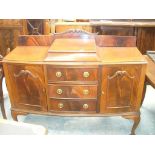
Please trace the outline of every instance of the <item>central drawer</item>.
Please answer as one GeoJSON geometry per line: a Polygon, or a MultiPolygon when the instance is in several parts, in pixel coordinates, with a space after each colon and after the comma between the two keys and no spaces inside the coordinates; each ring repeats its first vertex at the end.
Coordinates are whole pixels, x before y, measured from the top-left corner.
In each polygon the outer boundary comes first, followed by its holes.
{"type": "Polygon", "coordinates": [[[50,111],[79,111],[88,112],[92,111],[95,112],[96,110],[96,100],[82,100],[76,101],[78,100],[68,100],[54,99],[50,99],[48,107],[49,112],[50,111]]]}
{"type": "Polygon", "coordinates": [[[97,85],[72,85],[56,84],[49,84],[48,87],[49,98],[79,98],[83,99],[81,98],[88,99],[96,99],[97,97],[97,85]]]}
{"type": "Polygon", "coordinates": [[[50,65],[48,65],[47,68],[47,78],[48,82],[59,81],[97,81],[98,77],[98,69],[96,68],[57,68],[50,65]]]}

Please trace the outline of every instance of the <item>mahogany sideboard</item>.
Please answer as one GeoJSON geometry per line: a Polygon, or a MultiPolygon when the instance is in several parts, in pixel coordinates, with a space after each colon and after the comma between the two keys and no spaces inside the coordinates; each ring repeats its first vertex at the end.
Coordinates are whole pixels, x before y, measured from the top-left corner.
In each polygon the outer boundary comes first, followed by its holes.
{"type": "Polygon", "coordinates": [[[146,61],[140,52],[135,46],[135,37],[105,36],[98,38],[97,34],[93,34],[80,30],[71,30],[64,33],[55,34],[53,39],[49,36],[19,36],[19,45],[3,59],[4,72],[11,103],[11,110],[13,119],[16,120],[18,115],[32,114],[39,114],[65,116],[94,116],[98,117],[103,116],[122,116],[128,119],[132,119],[134,123],[130,134],[134,134],[140,120],[140,111],[143,88],[146,69],[146,61]]]}

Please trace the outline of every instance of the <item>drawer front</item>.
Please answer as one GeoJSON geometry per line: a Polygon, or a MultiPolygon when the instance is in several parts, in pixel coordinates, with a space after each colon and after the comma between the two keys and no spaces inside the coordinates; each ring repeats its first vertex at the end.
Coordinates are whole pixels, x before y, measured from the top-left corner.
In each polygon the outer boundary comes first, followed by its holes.
{"type": "Polygon", "coordinates": [[[98,69],[96,68],[54,68],[50,66],[47,66],[47,78],[49,82],[56,81],[97,81],[98,73],[98,69]]]}
{"type": "Polygon", "coordinates": [[[90,98],[96,99],[97,97],[97,85],[64,85],[60,84],[54,85],[56,84],[50,84],[49,86],[48,84],[49,97],[52,98],[79,98],[92,99],[90,98]]]}
{"type": "Polygon", "coordinates": [[[80,101],[68,100],[54,99],[50,99],[50,101],[48,107],[49,111],[81,111],[85,112],[90,111],[88,112],[92,111],[95,112],[96,110],[96,101],[92,100],[94,101],[89,100],[87,101],[83,100],[85,101],[79,100],[80,101]]]}

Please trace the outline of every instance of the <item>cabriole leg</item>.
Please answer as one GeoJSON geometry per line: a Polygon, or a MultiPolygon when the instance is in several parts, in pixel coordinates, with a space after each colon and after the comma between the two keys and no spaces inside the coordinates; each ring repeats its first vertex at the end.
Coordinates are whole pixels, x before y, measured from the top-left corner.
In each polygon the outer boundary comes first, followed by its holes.
{"type": "Polygon", "coordinates": [[[18,121],[17,117],[18,115],[19,114],[15,111],[11,110],[11,114],[14,121],[18,121]]]}
{"type": "Polygon", "coordinates": [[[27,112],[23,112],[11,110],[11,114],[14,121],[18,121],[18,120],[17,116],[20,115],[27,115],[28,113],[27,112]]]}
{"type": "Polygon", "coordinates": [[[127,116],[123,116],[124,118],[133,120],[134,121],[131,131],[131,133],[129,134],[134,135],[135,135],[135,131],[139,124],[140,120],[140,113],[139,115],[127,116]]]}

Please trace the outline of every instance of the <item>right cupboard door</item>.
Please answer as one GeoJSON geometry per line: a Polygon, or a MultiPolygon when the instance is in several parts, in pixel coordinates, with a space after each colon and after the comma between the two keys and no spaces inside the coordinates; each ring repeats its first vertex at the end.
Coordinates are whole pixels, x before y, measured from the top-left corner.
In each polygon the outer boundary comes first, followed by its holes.
{"type": "Polygon", "coordinates": [[[144,83],[145,75],[145,66],[143,65],[113,65],[109,66],[103,66],[102,71],[102,80],[101,93],[100,108],[100,112],[107,113],[116,113],[125,112],[138,111],[140,106],[142,96],[142,92],[144,83]]]}

